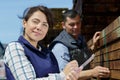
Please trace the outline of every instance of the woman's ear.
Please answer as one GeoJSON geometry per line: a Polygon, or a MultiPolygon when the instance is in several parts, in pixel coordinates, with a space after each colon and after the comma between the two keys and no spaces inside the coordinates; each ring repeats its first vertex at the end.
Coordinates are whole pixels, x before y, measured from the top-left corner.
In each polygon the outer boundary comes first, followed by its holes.
{"type": "Polygon", "coordinates": [[[26,25],[26,21],[24,19],[22,22],[24,29],[26,25]]]}

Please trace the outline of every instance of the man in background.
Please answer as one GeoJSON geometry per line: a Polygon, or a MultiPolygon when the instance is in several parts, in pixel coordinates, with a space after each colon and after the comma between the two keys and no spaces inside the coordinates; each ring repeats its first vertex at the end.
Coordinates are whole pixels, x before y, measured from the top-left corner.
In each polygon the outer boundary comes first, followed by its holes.
{"type": "MultiPolygon", "coordinates": [[[[58,62],[59,67],[60,71],[63,70],[63,69],[67,63],[71,60],[75,59],[77,60],[79,65],[81,65],[92,55],[92,51],[95,47],[95,45],[100,36],[99,37],[100,33],[101,32],[96,32],[93,37],[93,43],[90,47],[89,49],[85,41],[84,36],[81,35],[81,19],[79,13],[78,13],[74,10],[68,10],[63,13],[63,19],[62,23],[63,31],[61,31],[61,32],[53,41],[50,45],[49,48],[51,49],[55,56],[58,62]],[[87,52],[84,52],[85,51],[87,52]]],[[[86,65],[83,69],[85,69],[81,72],[80,77],[80,79],[88,79],[92,77],[97,77],[102,78],[100,77],[104,78],[103,77],[105,78],[108,77],[110,73],[109,69],[105,67],[98,66],[94,67],[96,68],[90,69],[90,64],[86,65]]]]}

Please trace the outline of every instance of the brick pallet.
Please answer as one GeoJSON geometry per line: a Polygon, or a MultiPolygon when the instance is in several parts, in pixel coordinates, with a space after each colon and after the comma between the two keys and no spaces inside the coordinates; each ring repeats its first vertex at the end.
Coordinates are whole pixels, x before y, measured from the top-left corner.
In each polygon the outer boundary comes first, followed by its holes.
{"type": "MultiPolygon", "coordinates": [[[[116,19],[109,25],[104,29],[101,31],[100,39],[97,44],[96,46],[95,55],[96,55],[94,59],[91,63],[91,67],[93,67],[97,65],[106,66],[104,67],[109,67],[111,72],[110,80],[120,80],[120,16],[116,19]]],[[[92,40],[90,40],[89,42],[88,40],[88,45],[91,45],[92,40]]]]}

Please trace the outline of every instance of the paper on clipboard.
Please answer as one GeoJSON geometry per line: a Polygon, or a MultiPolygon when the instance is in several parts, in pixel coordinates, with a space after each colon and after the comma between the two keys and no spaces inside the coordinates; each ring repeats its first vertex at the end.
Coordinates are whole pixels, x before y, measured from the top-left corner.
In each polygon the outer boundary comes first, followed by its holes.
{"type": "Polygon", "coordinates": [[[95,55],[96,54],[92,54],[90,58],[85,61],[79,68],[82,69],[89,63],[94,59],[95,55]]]}

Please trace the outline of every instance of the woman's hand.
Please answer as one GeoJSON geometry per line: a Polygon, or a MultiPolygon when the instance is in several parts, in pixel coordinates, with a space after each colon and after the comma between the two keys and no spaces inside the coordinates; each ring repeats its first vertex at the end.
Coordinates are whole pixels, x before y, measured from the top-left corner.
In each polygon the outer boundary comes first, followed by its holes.
{"type": "Polygon", "coordinates": [[[69,62],[66,66],[63,71],[66,77],[66,80],[77,80],[79,77],[81,69],[79,67],[78,69],[78,64],[76,60],[72,60],[74,61],[69,62]]]}

